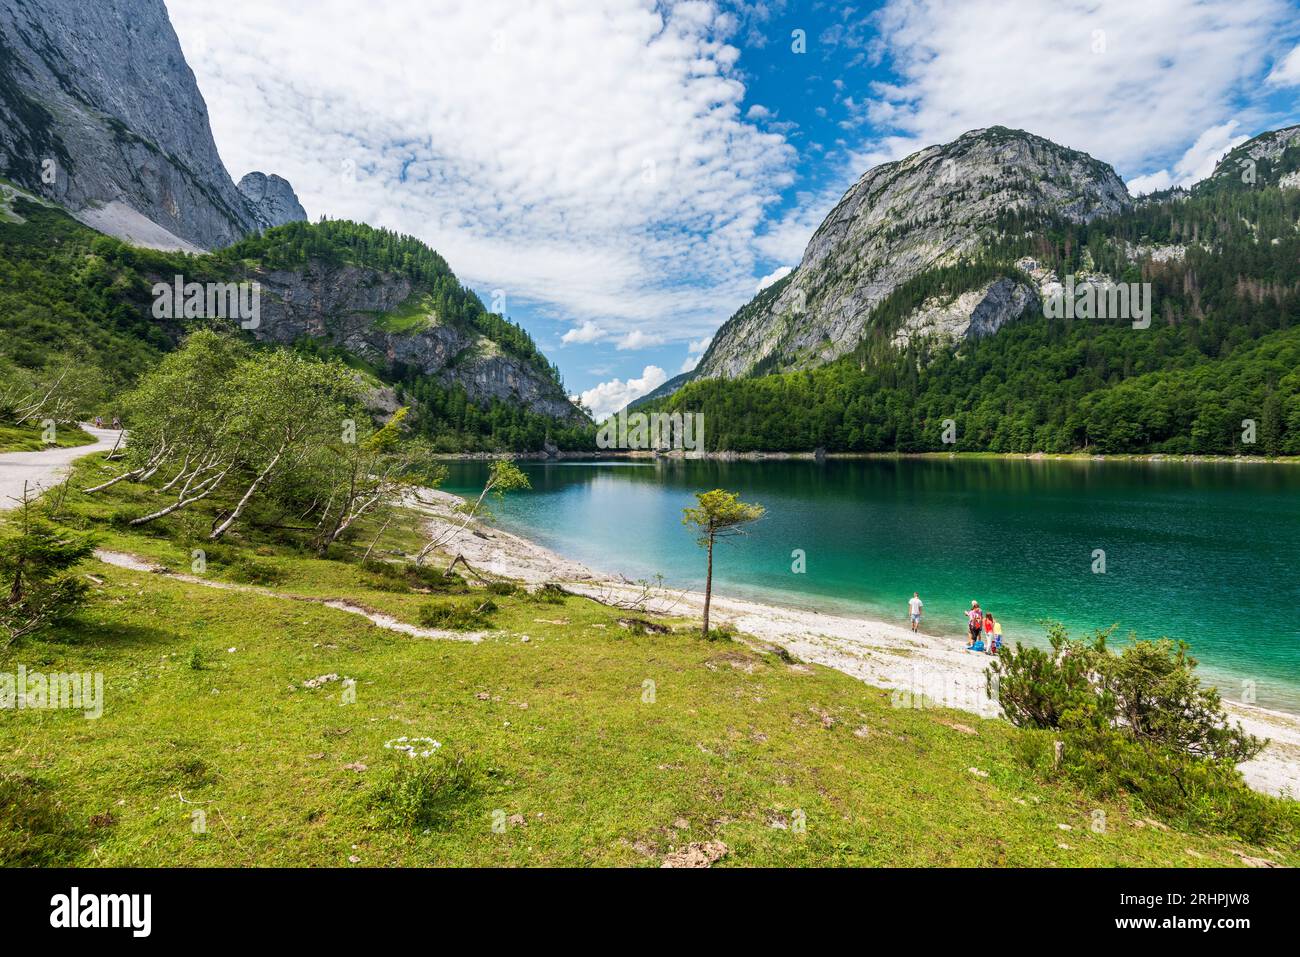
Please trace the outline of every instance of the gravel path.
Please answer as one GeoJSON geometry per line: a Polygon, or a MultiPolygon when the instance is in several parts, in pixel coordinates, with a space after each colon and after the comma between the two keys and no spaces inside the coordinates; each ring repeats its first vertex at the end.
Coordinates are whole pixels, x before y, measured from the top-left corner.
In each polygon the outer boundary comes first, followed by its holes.
{"type": "Polygon", "coordinates": [[[87,455],[111,449],[118,439],[119,431],[82,425],[84,430],[95,437],[96,443],[69,448],[51,448],[39,451],[0,453],[0,511],[12,508],[20,501],[26,484],[33,496],[57,484],[61,480],[75,460],[87,455]]]}

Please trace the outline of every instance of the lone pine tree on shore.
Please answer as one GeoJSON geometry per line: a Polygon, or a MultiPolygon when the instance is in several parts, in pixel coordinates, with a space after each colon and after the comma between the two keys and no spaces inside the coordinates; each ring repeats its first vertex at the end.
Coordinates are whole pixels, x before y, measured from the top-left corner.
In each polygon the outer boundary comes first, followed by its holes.
{"type": "Polygon", "coordinates": [[[702,636],[707,640],[709,636],[709,616],[710,610],[714,547],[717,540],[746,534],[745,526],[761,518],[765,512],[764,506],[741,502],[736,494],[719,489],[706,492],[696,493],[698,507],[688,507],[683,510],[683,524],[698,531],[698,544],[707,549],[707,566],[702,631],[702,636]]]}

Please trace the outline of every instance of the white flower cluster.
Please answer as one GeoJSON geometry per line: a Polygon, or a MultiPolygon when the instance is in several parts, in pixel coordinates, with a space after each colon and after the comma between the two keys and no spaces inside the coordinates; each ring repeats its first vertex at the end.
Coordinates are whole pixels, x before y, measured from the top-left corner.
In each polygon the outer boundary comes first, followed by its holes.
{"type": "Polygon", "coordinates": [[[441,747],[441,743],[429,737],[418,737],[410,738],[404,736],[385,742],[384,748],[404,752],[411,758],[427,758],[431,756],[441,747]]]}

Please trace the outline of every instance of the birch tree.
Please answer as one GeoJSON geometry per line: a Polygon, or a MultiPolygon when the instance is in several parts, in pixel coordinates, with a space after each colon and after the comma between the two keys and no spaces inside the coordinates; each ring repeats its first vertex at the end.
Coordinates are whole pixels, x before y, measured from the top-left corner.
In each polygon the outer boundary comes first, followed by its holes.
{"type": "Polygon", "coordinates": [[[257,496],[266,494],[277,479],[288,474],[338,438],[347,421],[355,421],[353,409],[359,404],[360,387],[354,374],[340,363],[316,361],[285,350],[258,353],[239,365],[230,382],[230,430],[239,448],[243,489],[233,508],[218,516],[209,538],[218,541],[236,524],[257,496]]]}

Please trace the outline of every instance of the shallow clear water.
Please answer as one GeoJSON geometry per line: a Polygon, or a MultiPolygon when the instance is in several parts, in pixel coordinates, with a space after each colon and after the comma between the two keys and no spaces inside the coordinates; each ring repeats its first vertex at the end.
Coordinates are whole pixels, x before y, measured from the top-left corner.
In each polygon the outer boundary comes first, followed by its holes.
{"type": "MultiPolygon", "coordinates": [[[[725,593],[778,603],[905,622],[907,600],[915,589],[926,603],[925,631],[958,636],[971,598],[999,617],[1009,638],[1042,641],[1045,620],[1056,619],[1078,631],[1117,624],[1119,635],[1183,637],[1226,697],[1240,699],[1251,680],[1260,706],[1300,710],[1300,468],[1286,465],[1070,461],[876,459],[864,460],[753,462],[682,461],[521,463],[534,488],[491,504],[501,524],[580,561],[637,578],[662,574],[670,585],[701,587],[705,556],[680,518],[696,491],[722,487],[767,507],[767,515],[744,537],[719,547],[714,582],[725,593]],[[804,550],[807,571],[793,572],[795,549],[804,550]],[[1105,552],[1105,573],[1093,572],[1095,549],[1105,552]]],[[[480,490],[486,462],[452,463],[445,488],[463,494],[480,490]]]]}

